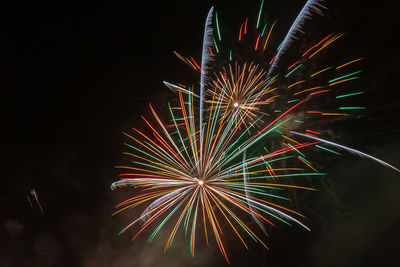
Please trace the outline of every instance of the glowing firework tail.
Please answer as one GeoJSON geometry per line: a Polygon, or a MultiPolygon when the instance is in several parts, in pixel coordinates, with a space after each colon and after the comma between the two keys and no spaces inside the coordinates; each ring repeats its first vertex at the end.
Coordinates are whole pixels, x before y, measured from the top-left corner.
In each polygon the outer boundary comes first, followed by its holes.
{"type": "Polygon", "coordinates": [[[203,140],[203,119],[205,95],[205,85],[206,85],[209,66],[213,58],[209,51],[211,51],[211,47],[213,47],[213,30],[212,26],[213,10],[213,6],[209,11],[207,17],[205,25],[204,32],[202,52],[201,67],[200,90],[200,118],[199,122],[200,140],[203,140]]]}
{"type": "Polygon", "coordinates": [[[304,134],[293,131],[289,131],[292,133],[301,136],[311,139],[316,140],[322,143],[326,144],[345,150],[353,154],[373,160],[384,166],[392,169],[398,172],[400,172],[400,170],[397,168],[377,158],[357,150],[349,147],[332,142],[324,139],[313,136],[308,134],[304,134]]]}
{"type": "Polygon", "coordinates": [[[308,0],[299,14],[292,25],[281,44],[268,72],[268,76],[272,75],[275,69],[279,62],[281,55],[286,52],[289,47],[293,42],[296,38],[296,33],[301,32],[301,28],[306,20],[310,18],[313,12],[321,14],[320,8],[324,8],[320,3],[323,1],[319,0],[308,0]]]}
{"type": "Polygon", "coordinates": [[[189,94],[198,98],[200,98],[199,96],[192,91],[188,91],[190,90],[184,88],[180,86],[175,85],[171,83],[164,81],[164,85],[171,89],[173,91],[179,91],[189,94]]]}

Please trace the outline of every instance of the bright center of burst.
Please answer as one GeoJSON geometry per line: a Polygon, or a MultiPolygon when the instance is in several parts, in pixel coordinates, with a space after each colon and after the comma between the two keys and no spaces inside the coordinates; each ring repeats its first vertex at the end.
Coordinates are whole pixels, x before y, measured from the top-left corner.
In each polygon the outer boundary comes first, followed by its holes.
{"type": "Polygon", "coordinates": [[[199,185],[203,185],[205,183],[201,180],[198,181],[199,185]]]}
{"type": "Polygon", "coordinates": [[[234,103],[233,105],[234,107],[238,107],[240,105],[238,103],[234,103]]]}

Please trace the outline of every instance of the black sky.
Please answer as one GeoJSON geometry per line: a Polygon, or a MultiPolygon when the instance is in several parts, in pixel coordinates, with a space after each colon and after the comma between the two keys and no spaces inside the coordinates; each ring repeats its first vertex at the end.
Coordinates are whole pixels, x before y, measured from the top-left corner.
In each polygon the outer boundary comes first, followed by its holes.
{"type": "MultiPolygon", "coordinates": [[[[128,192],[113,193],[109,188],[118,173],[114,168],[122,159],[122,132],[137,124],[148,103],[161,103],[172,94],[161,84],[163,80],[178,80],[185,76],[184,68],[173,54],[174,50],[199,58],[204,20],[209,8],[214,5],[225,21],[245,18],[257,14],[260,1],[229,0],[207,1],[29,1],[11,1],[3,25],[2,40],[6,47],[2,52],[3,126],[3,157],[0,224],[0,266],[141,266],[228,266],[215,247],[201,249],[194,261],[189,256],[188,240],[180,237],[169,252],[162,254],[163,237],[150,245],[145,245],[145,239],[130,242],[129,236],[117,236],[118,230],[130,219],[126,216],[112,218],[113,205],[128,192]],[[26,197],[32,189],[36,190],[44,210],[43,215],[37,207],[31,208],[26,197]]],[[[329,157],[325,170],[330,174],[328,180],[321,183],[321,191],[304,197],[305,207],[302,211],[310,218],[311,234],[298,228],[277,227],[272,230],[268,243],[272,251],[264,251],[256,245],[246,252],[237,242],[230,244],[231,266],[398,266],[400,243],[400,175],[367,160],[348,155],[343,158],[329,157]]],[[[355,122],[341,124],[337,131],[347,144],[400,166],[400,121],[399,55],[398,46],[400,4],[396,1],[360,1],[331,0],[324,3],[329,9],[308,30],[316,32],[346,32],[346,37],[342,42],[343,51],[331,56],[348,58],[352,55],[365,57],[362,87],[369,94],[365,99],[368,110],[355,122]]],[[[267,13],[285,26],[293,20],[305,1],[272,0],[264,2],[267,13]]]]}

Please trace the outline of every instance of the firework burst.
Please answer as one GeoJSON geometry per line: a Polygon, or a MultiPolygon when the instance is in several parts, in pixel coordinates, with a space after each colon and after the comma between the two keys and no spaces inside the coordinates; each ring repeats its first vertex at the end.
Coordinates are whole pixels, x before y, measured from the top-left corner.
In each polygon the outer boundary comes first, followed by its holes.
{"type": "Polygon", "coordinates": [[[220,113],[225,113],[227,108],[223,108],[223,97],[215,98],[208,115],[208,120],[204,126],[205,140],[200,142],[196,127],[193,104],[193,98],[189,93],[186,101],[179,91],[180,106],[169,108],[172,124],[164,124],[152,106],[150,106],[155,124],[143,117],[151,134],[147,134],[137,129],[133,129],[135,135],[126,134],[135,144],[125,144],[133,151],[124,153],[131,157],[133,166],[118,166],[130,172],[122,173],[120,181],[114,183],[112,187],[133,186],[144,192],[119,204],[117,213],[142,204],[146,204],[141,216],[125,227],[121,233],[142,221],[142,225],[132,239],[134,239],[150,225],[157,223],[159,224],[150,236],[149,241],[153,239],[161,228],[175,215],[176,220],[164,249],[170,246],[179,227],[183,226],[186,232],[190,231],[190,251],[194,255],[197,224],[203,224],[205,237],[208,243],[211,230],[222,254],[228,259],[221,236],[221,220],[226,221],[246,248],[244,234],[266,246],[255,230],[250,228],[243,219],[243,212],[253,216],[265,223],[273,225],[276,220],[289,224],[294,223],[308,229],[301,221],[302,215],[279,203],[289,201],[283,194],[285,189],[312,189],[279,182],[283,178],[325,174],[298,167],[284,168],[273,167],[283,160],[296,157],[288,155],[295,151],[312,146],[319,142],[306,142],[284,147],[242,160],[243,152],[261,144],[266,137],[273,134],[291,119],[287,112],[279,116],[255,135],[249,135],[252,125],[245,126],[245,132],[239,132],[235,126],[239,117],[242,121],[248,114],[238,110],[228,120],[220,121],[220,113]],[[253,196],[247,196],[245,191],[250,191],[253,196]],[[243,182],[243,176],[249,177],[243,182]]]}
{"type": "MultiPolygon", "coordinates": [[[[321,99],[335,99],[339,101],[358,96],[365,92],[350,91],[346,85],[359,77],[361,70],[348,71],[348,66],[358,63],[361,59],[352,59],[337,66],[327,66],[317,69],[309,63],[318,54],[343,35],[330,34],[314,43],[286,68],[278,67],[278,62],[294,41],[304,22],[314,12],[320,13],[320,1],[308,0],[274,55],[268,58],[267,53],[275,23],[260,28],[260,18],[263,6],[262,2],[256,25],[257,37],[252,48],[255,53],[263,53],[263,62],[258,64],[251,60],[243,62],[233,60],[231,48],[227,54],[229,61],[220,68],[212,66],[222,54],[221,33],[217,14],[211,9],[206,20],[201,64],[175,52],[177,56],[189,66],[200,73],[200,89],[196,94],[194,87],[166,82],[163,83],[178,94],[179,101],[173,105],[168,102],[169,116],[160,116],[150,104],[151,119],[142,117],[147,126],[145,130],[133,129],[132,133],[125,134],[132,142],[124,144],[130,149],[125,153],[130,159],[130,164],[118,167],[124,171],[112,187],[132,186],[141,193],[118,204],[116,214],[138,206],[142,207],[142,214],[123,228],[122,233],[132,228],[136,229],[133,239],[146,230],[151,231],[148,241],[152,241],[162,228],[170,228],[170,233],[165,246],[165,250],[171,246],[179,228],[183,228],[185,233],[190,235],[190,252],[194,257],[199,232],[203,232],[207,245],[213,236],[221,252],[229,263],[222,235],[224,225],[232,230],[242,244],[247,248],[249,238],[267,247],[263,239],[264,225],[273,225],[277,222],[299,225],[308,230],[302,214],[290,208],[290,199],[286,197],[285,191],[295,189],[314,190],[308,187],[291,183],[290,178],[310,177],[323,175],[306,155],[309,149],[316,149],[339,155],[338,151],[325,147],[331,146],[375,161],[387,167],[400,171],[387,163],[357,150],[326,140],[320,132],[309,128],[316,121],[326,118],[347,116],[365,108],[358,106],[340,106],[334,110],[323,107],[321,99]],[[258,226],[250,225],[246,217],[250,217],[258,226]],[[274,74],[279,69],[284,72],[274,74]]],[[[248,18],[240,26],[238,41],[242,43],[249,31],[248,18]]]]}
{"type": "MultiPolygon", "coordinates": [[[[276,96],[270,94],[277,89],[271,87],[275,79],[267,79],[266,76],[267,73],[257,65],[252,63],[241,66],[236,63],[234,66],[230,65],[222,70],[215,78],[207,91],[210,99],[217,99],[221,98],[221,108],[226,111],[221,118],[222,120],[226,117],[235,117],[238,113],[237,124],[240,124],[239,119],[245,115],[244,120],[245,124],[253,122],[262,114],[268,115],[262,111],[260,106],[271,103],[276,96]],[[272,95],[267,99],[264,98],[269,95],[272,95]]],[[[215,107],[217,103],[212,100],[206,100],[205,103],[214,104],[210,107],[215,107]]],[[[260,120],[260,124],[265,121],[260,120]]]]}

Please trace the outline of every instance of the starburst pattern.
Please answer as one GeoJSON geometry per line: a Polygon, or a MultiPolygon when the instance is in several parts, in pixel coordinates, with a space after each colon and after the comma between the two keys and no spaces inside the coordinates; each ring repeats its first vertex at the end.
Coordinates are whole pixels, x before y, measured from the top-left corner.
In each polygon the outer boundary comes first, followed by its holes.
{"type": "MultiPolygon", "coordinates": [[[[207,243],[214,237],[220,251],[229,263],[226,246],[222,238],[224,225],[232,230],[242,244],[248,249],[248,240],[253,240],[267,247],[263,238],[265,231],[264,225],[273,225],[277,222],[298,225],[308,230],[303,215],[291,208],[290,200],[285,193],[293,189],[315,190],[299,183],[293,184],[291,178],[314,177],[323,175],[306,155],[311,148],[337,155],[341,153],[326,146],[346,151],[372,160],[400,172],[397,168],[381,160],[357,150],[325,139],[322,133],[310,127],[322,119],[346,117],[365,108],[361,106],[342,105],[340,101],[363,95],[363,91],[350,91],[346,85],[359,78],[361,70],[349,71],[349,66],[357,66],[361,58],[351,59],[335,66],[321,66],[309,63],[343,35],[330,34],[312,44],[306,51],[300,51],[289,66],[278,66],[284,53],[288,51],[305,22],[313,12],[320,13],[321,1],[308,0],[277,50],[270,49],[274,25],[259,27],[263,3],[258,14],[254,44],[249,46],[255,54],[261,54],[262,62],[258,63],[253,60],[234,60],[231,48],[221,68],[218,59],[223,58],[221,32],[218,18],[212,7],[206,19],[201,64],[175,52],[179,59],[200,73],[199,90],[194,86],[164,82],[164,84],[178,94],[179,102],[172,104],[168,103],[168,115],[160,116],[150,104],[151,118],[141,117],[147,126],[145,130],[133,129],[133,133],[125,133],[131,142],[125,144],[129,151],[125,153],[130,159],[130,164],[117,167],[123,170],[118,181],[113,183],[112,188],[132,186],[138,194],[118,204],[116,214],[129,209],[142,207],[141,215],[128,224],[120,233],[136,228],[133,239],[145,231],[151,231],[148,241],[152,241],[162,228],[170,228],[170,233],[165,246],[165,250],[171,246],[179,228],[183,228],[185,235],[190,234],[190,252],[194,257],[199,232],[203,232],[207,243]],[[323,106],[327,99],[335,99],[339,107],[323,106]],[[249,216],[257,225],[247,223],[249,216]]],[[[252,42],[249,32],[249,21],[246,17],[239,30],[238,42],[252,42]]]]}

